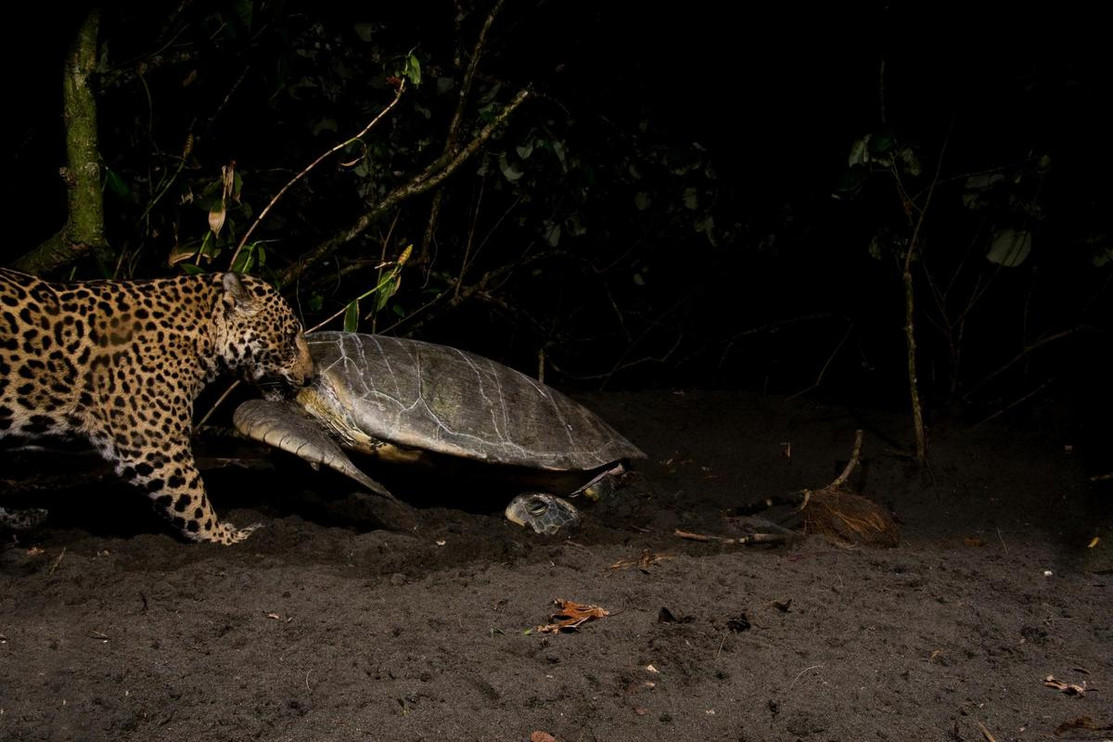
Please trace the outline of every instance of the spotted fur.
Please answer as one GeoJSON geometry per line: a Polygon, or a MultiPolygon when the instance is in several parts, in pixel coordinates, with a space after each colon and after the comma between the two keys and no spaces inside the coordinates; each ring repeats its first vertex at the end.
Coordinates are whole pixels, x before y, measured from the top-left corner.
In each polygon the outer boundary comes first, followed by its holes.
{"type": "Polygon", "coordinates": [[[230,372],[257,384],[269,398],[280,397],[286,389],[303,385],[312,374],[312,361],[298,321],[288,304],[265,282],[231,273],[140,281],[95,281],[67,284],[51,283],[0,267],[0,436],[66,435],[85,438],[114,466],[118,475],[143,490],[186,539],[231,544],[245,539],[254,527],[240,529],[219,520],[208,499],[190,447],[193,402],[205,385],[222,373],[230,372]]]}

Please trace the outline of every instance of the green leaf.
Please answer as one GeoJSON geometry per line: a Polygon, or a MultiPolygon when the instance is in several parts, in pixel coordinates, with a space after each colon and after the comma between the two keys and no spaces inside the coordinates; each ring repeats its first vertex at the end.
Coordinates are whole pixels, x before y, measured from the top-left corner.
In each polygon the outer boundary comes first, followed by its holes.
{"type": "Polygon", "coordinates": [[[636,207],[639,211],[643,211],[649,208],[651,201],[648,193],[641,191],[635,194],[634,201],[636,207]]]}
{"type": "Polygon", "coordinates": [[[332,118],[323,118],[313,124],[311,128],[311,135],[316,136],[323,132],[327,132],[335,134],[339,131],[339,126],[336,120],[332,118]]]}
{"type": "Polygon", "coordinates": [[[238,267],[234,267],[233,271],[238,273],[245,274],[249,273],[254,266],[255,261],[253,255],[249,254],[245,258],[242,252],[241,256],[237,259],[238,267]]]}
{"type": "Polygon", "coordinates": [[[180,266],[185,273],[192,275],[202,274],[206,272],[204,268],[192,263],[181,263],[180,266]]]}
{"type": "Polygon", "coordinates": [[[407,56],[400,76],[404,77],[415,87],[420,86],[422,74],[420,61],[411,51],[407,56]]]}
{"type": "Polygon", "coordinates": [[[236,16],[245,29],[250,32],[252,28],[254,4],[251,0],[238,0],[233,6],[236,16]]]}
{"type": "Polygon", "coordinates": [[[239,253],[231,269],[233,272],[242,274],[250,272],[255,262],[255,258],[256,244],[245,245],[239,253]]]}
{"type": "Polygon", "coordinates": [[[549,246],[555,248],[559,243],[561,235],[561,225],[554,223],[547,226],[544,235],[544,237],[549,246]]]}
{"type": "Polygon", "coordinates": [[[1095,251],[1091,260],[1092,264],[1096,267],[1103,267],[1113,262],[1113,248],[1103,248],[1095,251]]]}
{"type": "Polygon", "coordinates": [[[868,140],[869,148],[869,153],[875,157],[889,152],[895,147],[896,143],[893,137],[883,134],[876,134],[870,136],[868,140]]]}
{"type": "Polygon", "coordinates": [[[355,23],[353,29],[358,37],[363,41],[368,43],[373,41],[376,25],[371,23],[355,23]]]}
{"type": "Polygon", "coordinates": [[[922,170],[919,160],[912,149],[905,147],[898,154],[898,159],[903,164],[905,171],[914,176],[920,175],[922,170]]]}
{"type": "Polygon", "coordinates": [[[704,234],[710,244],[714,247],[718,247],[718,242],[715,233],[715,227],[713,215],[708,215],[695,223],[695,231],[704,234]]]}
{"type": "Polygon", "coordinates": [[[843,194],[849,194],[858,191],[866,181],[869,175],[868,166],[857,164],[850,167],[842,173],[835,187],[835,193],[836,197],[843,194]]]}
{"type": "Polygon", "coordinates": [[[396,292],[400,284],[400,279],[395,271],[382,282],[376,292],[376,298],[374,308],[377,315],[386,305],[389,300],[396,292]]]}
{"type": "Polygon", "coordinates": [[[1006,228],[997,231],[994,235],[986,256],[989,261],[1003,267],[1015,267],[1021,265],[1030,254],[1032,246],[1032,234],[1026,230],[1021,230],[1006,228]]]}
{"type": "Polygon", "coordinates": [[[499,162],[500,170],[505,178],[512,183],[518,181],[524,173],[517,168],[515,164],[509,162],[505,154],[500,155],[499,162]]]}
{"type": "Polygon", "coordinates": [[[359,299],[357,298],[348,304],[345,312],[343,325],[345,332],[356,332],[358,327],[359,319],[359,299]]]}
{"type": "Polygon", "coordinates": [[[572,235],[577,237],[585,235],[588,231],[586,226],[584,225],[579,212],[574,212],[566,219],[566,223],[568,230],[572,235]]]}
{"type": "Polygon", "coordinates": [[[848,164],[851,168],[863,165],[869,162],[869,134],[856,140],[852,143],[848,159],[848,164]]]}
{"type": "Polygon", "coordinates": [[[881,260],[884,256],[882,242],[878,235],[875,234],[871,239],[867,249],[869,256],[876,260],[881,260]]]}
{"type": "Polygon", "coordinates": [[[106,169],[106,177],[105,186],[107,191],[116,197],[124,201],[133,202],[136,200],[135,195],[125,181],[114,171],[110,169],[106,169]]]}
{"type": "Polygon", "coordinates": [[[568,173],[568,166],[565,149],[562,143],[555,139],[552,143],[552,151],[556,154],[561,166],[563,172],[568,173]]]}

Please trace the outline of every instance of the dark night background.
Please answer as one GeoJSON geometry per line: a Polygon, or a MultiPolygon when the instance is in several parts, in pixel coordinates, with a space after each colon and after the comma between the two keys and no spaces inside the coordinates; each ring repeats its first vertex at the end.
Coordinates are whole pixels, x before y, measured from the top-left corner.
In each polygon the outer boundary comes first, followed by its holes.
{"type": "MultiPolygon", "coordinates": [[[[435,240],[421,251],[433,194],[414,196],[283,289],[313,325],[376,285],[376,264],[414,243],[416,257],[402,269],[400,289],[373,318],[366,298],[360,329],[411,335],[470,348],[531,372],[544,350],[546,380],[564,388],[727,387],[786,394],[802,391],[839,402],[902,408],[907,392],[901,261],[945,143],[947,147],[913,260],[921,382],[930,424],[946,417],[975,421],[1001,411],[1023,420],[1053,406],[1083,428],[1094,453],[1107,447],[1103,421],[1109,400],[1106,351],[1109,310],[1109,66],[1096,13],[1061,4],[1036,8],[866,3],[808,8],[786,4],[740,9],[700,2],[654,9],[639,3],[517,2],[503,6],[490,30],[459,136],[464,141],[526,85],[538,92],[482,150],[444,183],[435,240]],[[851,146],[866,135],[916,159],[920,173],[902,171],[909,212],[884,164],[848,168],[851,146]],[[985,259],[993,235],[1006,227],[1031,235],[1032,252],[1022,264],[1006,268],[985,259]]],[[[462,71],[452,64],[456,49],[467,60],[489,6],[441,3],[340,7],[302,2],[217,3],[187,2],[105,7],[97,90],[101,154],[111,174],[105,201],[108,246],[57,275],[140,277],[171,274],[170,250],[195,250],[206,232],[205,191],[234,160],[250,211],[232,209],[210,270],[225,270],[232,247],[272,195],[315,157],[362,128],[393,97],[385,81],[412,50],[425,78],[363,143],[328,159],[287,194],[252,238],[265,244],[267,263],[252,269],[272,279],[441,154],[462,71]],[[180,174],[158,200],[161,179],[181,166],[180,174]],[[182,145],[190,132],[195,146],[183,162],[182,145]]],[[[65,221],[65,192],[56,171],[65,163],[60,82],[65,53],[84,10],[21,5],[8,20],[24,46],[7,45],[6,263],[55,233],[65,221]]]]}

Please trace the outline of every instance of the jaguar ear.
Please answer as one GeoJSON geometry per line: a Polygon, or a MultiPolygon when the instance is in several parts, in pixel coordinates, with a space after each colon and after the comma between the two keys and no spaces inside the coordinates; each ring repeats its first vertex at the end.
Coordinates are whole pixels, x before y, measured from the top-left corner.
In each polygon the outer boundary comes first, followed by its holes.
{"type": "Polygon", "coordinates": [[[226,307],[238,311],[246,311],[253,305],[254,299],[250,293],[244,286],[238,275],[233,272],[227,272],[222,275],[222,282],[224,293],[222,299],[226,307]]]}

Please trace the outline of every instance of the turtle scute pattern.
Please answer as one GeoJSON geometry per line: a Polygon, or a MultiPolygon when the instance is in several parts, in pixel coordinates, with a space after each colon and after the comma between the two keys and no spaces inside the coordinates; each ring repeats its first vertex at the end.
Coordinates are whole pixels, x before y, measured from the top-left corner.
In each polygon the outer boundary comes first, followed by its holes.
{"type": "Polygon", "coordinates": [[[233,544],[246,538],[254,527],[240,529],[218,519],[207,496],[190,447],[193,402],[204,386],[222,373],[232,373],[255,384],[270,398],[278,398],[309,380],[314,370],[301,325],[290,307],[272,287],[256,278],[229,273],[137,281],[91,281],[61,285],[0,267],[0,437],[76,436],[87,440],[114,465],[117,474],[146,493],[165,517],[189,540],[233,544]]]}
{"type": "Polygon", "coordinates": [[[352,333],[318,332],[308,338],[318,369],[317,385],[332,403],[330,414],[345,418],[337,427],[354,428],[373,438],[411,448],[494,463],[557,471],[587,471],[628,458],[642,458],[644,454],[597,416],[559,392],[490,359],[458,349],[414,340],[352,333]]]}

